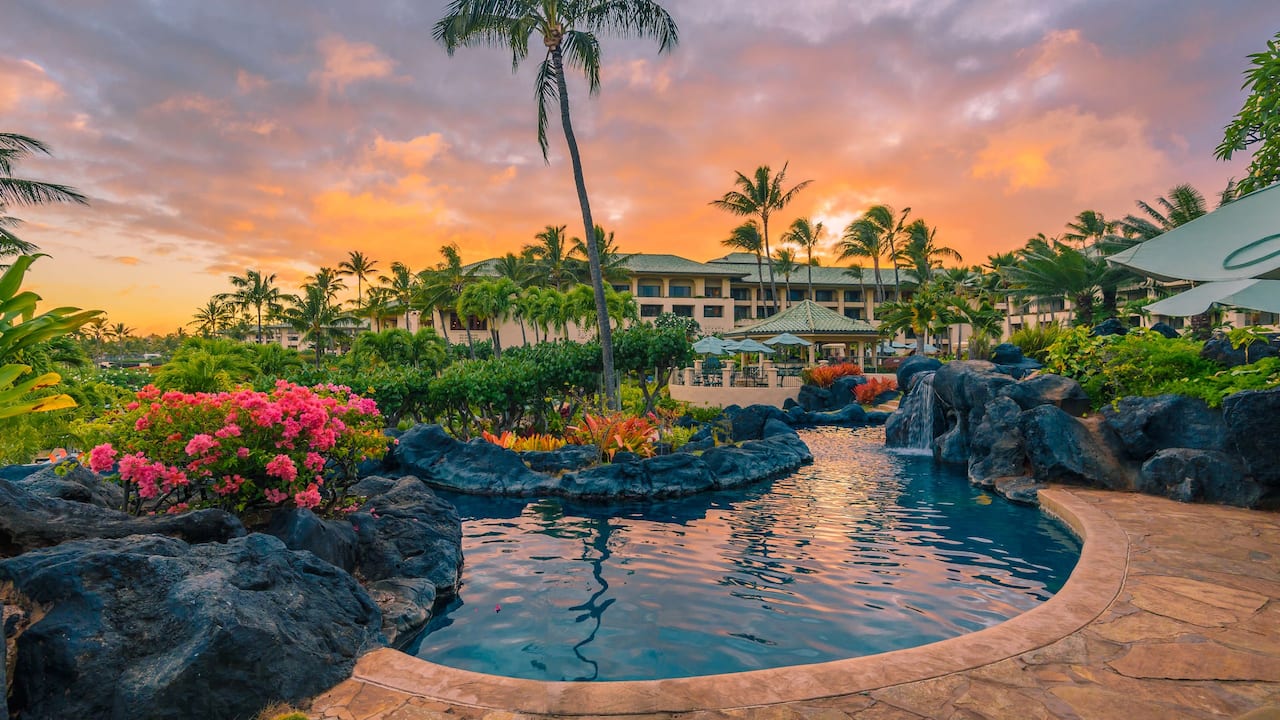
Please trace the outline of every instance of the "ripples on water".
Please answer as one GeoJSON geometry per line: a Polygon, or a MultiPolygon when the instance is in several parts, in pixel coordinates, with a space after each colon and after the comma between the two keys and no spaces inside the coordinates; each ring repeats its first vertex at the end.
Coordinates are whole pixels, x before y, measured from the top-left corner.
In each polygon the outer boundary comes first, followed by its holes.
{"type": "Polygon", "coordinates": [[[1034,509],[1014,505],[971,487],[960,472],[934,464],[931,458],[887,453],[880,429],[802,431],[816,462],[790,476],[748,488],[656,503],[599,507],[547,499],[535,501],[449,496],[463,516],[465,563],[462,592],[408,651],[433,662],[486,673],[545,680],[636,680],[721,673],[842,659],[920,645],[991,626],[1042,603],[1063,585],[1079,555],[1079,544],[1063,526],[1034,509]]]}

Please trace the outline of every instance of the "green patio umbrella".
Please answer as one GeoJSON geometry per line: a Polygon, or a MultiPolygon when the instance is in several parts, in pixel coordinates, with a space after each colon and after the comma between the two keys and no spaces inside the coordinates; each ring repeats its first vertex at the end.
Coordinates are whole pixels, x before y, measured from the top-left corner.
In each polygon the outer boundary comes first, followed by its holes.
{"type": "Polygon", "coordinates": [[[720,338],[713,336],[707,336],[693,343],[692,348],[696,353],[703,354],[720,355],[725,354],[729,351],[726,347],[726,341],[720,338]]]}
{"type": "Polygon", "coordinates": [[[782,333],[778,335],[763,341],[763,344],[771,346],[776,345],[801,346],[811,346],[813,343],[790,333],[782,333]]]}

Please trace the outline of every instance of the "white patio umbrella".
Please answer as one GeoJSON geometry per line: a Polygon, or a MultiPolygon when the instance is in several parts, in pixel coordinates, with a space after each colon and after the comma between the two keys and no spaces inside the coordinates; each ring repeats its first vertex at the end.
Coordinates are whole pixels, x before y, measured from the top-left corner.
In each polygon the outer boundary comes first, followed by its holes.
{"type": "Polygon", "coordinates": [[[778,335],[763,341],[764,345],[788,345],[811,346],[813,343],[790,333],[782,333],[778,335]]]}
{"type": "Polygon", "coordinates": [[[1107,258],[1111,262],[1129,267],[1142,274],[1161,280],[1228,281],[1251,279],[1280,280],[1280,182],[1240,198],[1194,220],[1107,258]]]}
{"type": "Polygon", "coordinates": [[[737,342],[737,352],[752,352],[768,354],[773,354],[775,350],[757,341],[749,338],[737,342]]]}
{"type": "Polygon", "coordinates": [[[1204,313],[1214,304],[1276,313],[1280,313],[1280,280],[1245,279],[1232,281],[1208,282],[1147,306],[1147,310],[1154,314],[1185,317],[1204,313]]]}

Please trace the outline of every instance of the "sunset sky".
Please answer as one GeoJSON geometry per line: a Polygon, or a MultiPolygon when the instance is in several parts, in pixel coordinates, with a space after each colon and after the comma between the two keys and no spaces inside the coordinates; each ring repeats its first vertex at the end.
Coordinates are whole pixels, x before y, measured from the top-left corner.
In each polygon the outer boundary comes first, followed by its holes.
{"type": "MultiPolygon", "coordinates": [[[[35,136],[51,144],[56,156],[24,162],[16,175],[71,184],[91,198],[91,207],[9,208],[28,222],[17,233],[50,254],[32,269],[32,286],[53,304],[98,308],[141,332],[169,332],[190,320],[195,308],[248,267],[276,273],[289,290],[319,265],[336,265],[351,249],[418,269],[438,262],[441,244],[457,242],[467,262],[518,249],[547,223],[583,230],[560,129],[553,121],[551,163],[543,163],[536,140],[532,58],[515,76],[503,50],[461,49],[452,59],[429,37],[446,1],[328,2],[160,2],[8,0],[0,34],[0,130],[35,136]]],[[[719,242],[738,221],[707,204],[730,188],[734,171],[790,162],[790,180],[814,180],[775,225],[805,214],[837,231],[874,202],[906,207],[938,227],[938,239],[976,264],[1040,231],[1052,235],[1084,208],[1118,217],[1185,181],[1213,196],[1248,163],[1213,159],[1222,128],[1240,107],[1246,58],[1280,29],[1280,3],[1270,0],[1123,2],[1100,0],[665,0],[682,33],[674,52],[658,57],[655,43],[604,39],[603,92],[590,100],[579,76],[569,82],[593,212],[628,252],[671,252],[700,261],[724,254],[719,242]]]]}

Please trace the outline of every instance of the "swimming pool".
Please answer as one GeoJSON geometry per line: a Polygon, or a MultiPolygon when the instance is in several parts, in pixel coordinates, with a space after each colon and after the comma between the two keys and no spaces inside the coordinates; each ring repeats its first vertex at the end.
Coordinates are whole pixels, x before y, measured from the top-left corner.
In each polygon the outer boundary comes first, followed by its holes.
{"type": "Polygon", "coordinates": [[[535,501],[451,496],[463,517],[465,566],[461,593],[406,651],[433,662],[474,671],[539,680],[638,680],[713,674],[835,660],[911,647],[989,627],[1042,603],[1064,584],[1079,555],[1079,543],[1063,525],[1032,508],[1013,505],[969,486],[962,472],[934,464],[930,458],[886,452],[880,429],[803,431],[816,462],[787,477],[741,489],[649,504],[592,506],[547,499],[535,501]]]}

